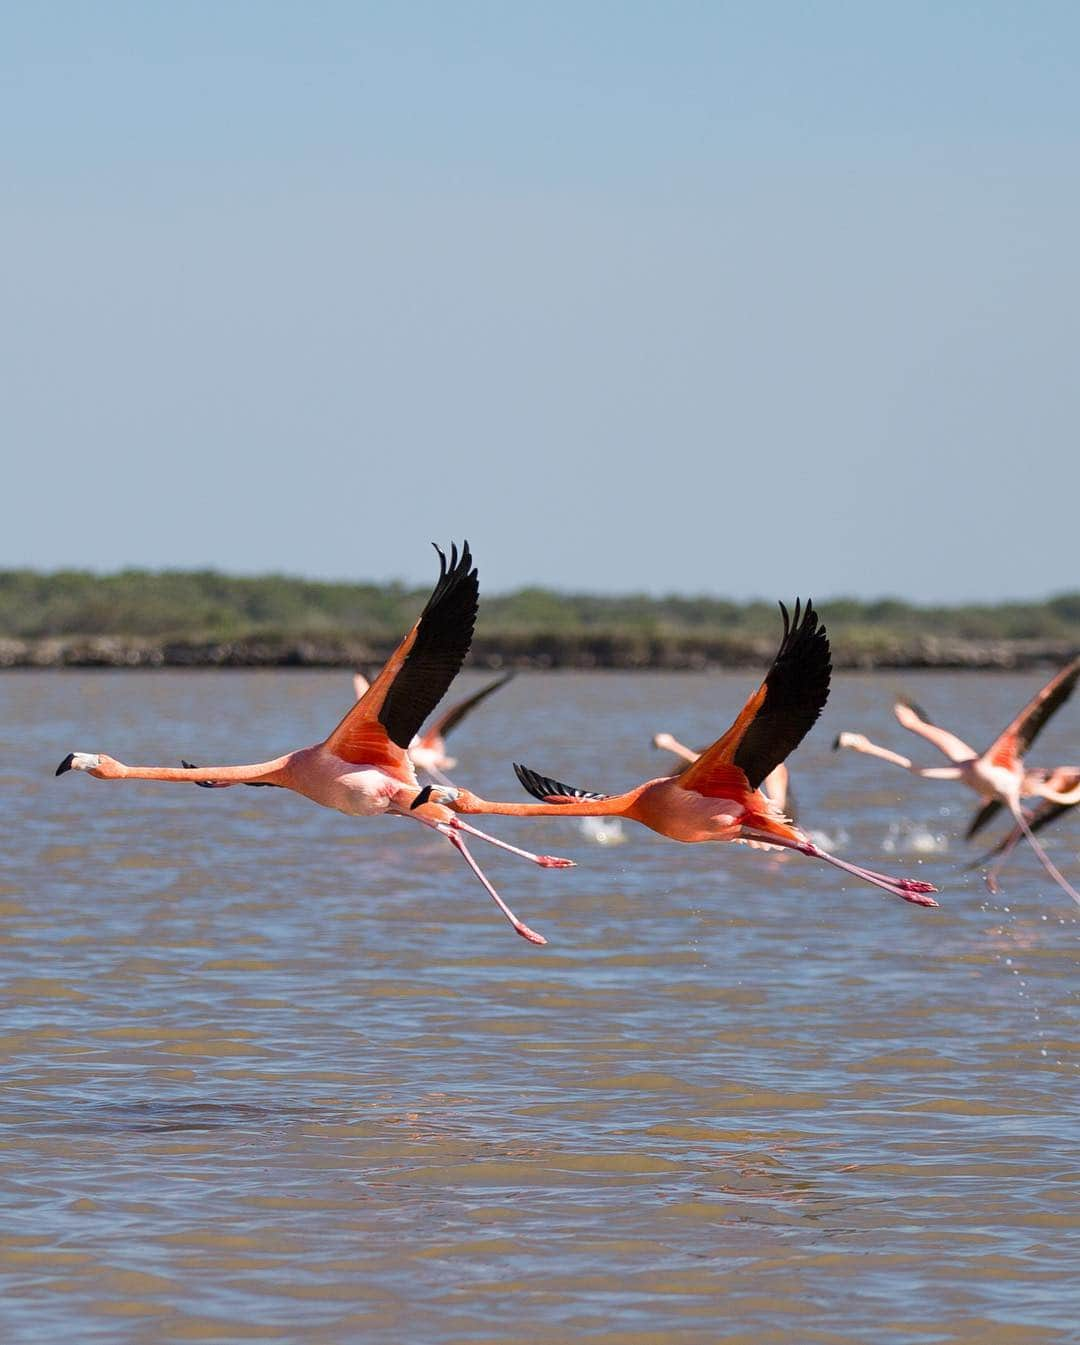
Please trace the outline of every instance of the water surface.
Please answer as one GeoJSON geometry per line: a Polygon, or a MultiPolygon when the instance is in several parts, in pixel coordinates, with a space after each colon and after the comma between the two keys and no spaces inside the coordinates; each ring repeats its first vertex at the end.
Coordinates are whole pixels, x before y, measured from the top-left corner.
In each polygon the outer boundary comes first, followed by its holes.
{"type": "MultiPolygon", "coordinates": [[[[51,775],[68,750],[103,750],[130,762],[257,760],[323,737],[349,703],[349,680],[338,673],[12,673],[0,678],[3,832],[0,945],[4,1087],[0,1107],[0,1318],[5,1342],[101,1341],[646,1342],[1073,1341],[1077,1340],[1077,910],[1021,852],[995,900],[961,867],[970,852],[958,839],[976,801],[957,785],[918,781],[883,763],[828,748],[843,727],[934,761],[889,715],[890,695],[901,688],[979,746],[1027,699],[1039,675],[839,676],[825,718],[790,763],[800,816],[857,860],[938,883],[943,909],[924,912],[797,856],[781,860],[737,847],[682,846],[627,826],[623,845],[599,847],[568,821],[489,820],[501,836],[577,859],[577,870],[544,872],[478,844],[490,877],[551,946],[537,950],[515,936],[447,844],[406,820],[348,820],[280,790],[207,790],[51,775]]],[[[662,769],[649,737],[662,728],[700,745],[724,728],[750,687],[747,675],[521,675],[454,737],[459,779],[487,795],[523,799],[509,767],[517,759],[581,787],[615,791],[662,769]]],[[[1080,714],[1070,705],[1045,732],[1033,761],[1080,761],[1080,714]]],[[[1077,881],[1080,815],[1045,833],[1053,857],[1077,881]]]]}

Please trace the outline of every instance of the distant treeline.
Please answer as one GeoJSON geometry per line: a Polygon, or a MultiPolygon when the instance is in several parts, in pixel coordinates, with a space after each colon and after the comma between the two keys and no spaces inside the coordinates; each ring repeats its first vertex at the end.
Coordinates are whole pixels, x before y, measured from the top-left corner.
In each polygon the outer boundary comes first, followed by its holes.
{"type": "MultiPolygon", "coordinates": [[[[364,650],[380,655],[415,618],[429,590],[396,585],[318,582],[276,575],[246,578],[206,571],[186,572],[129,570],[106,576],[70,570],[46,574],[25,570],[0,571],[0,638],[9,644],[4,662],[48,662],[48,658],[24,659],[17,652],[24,645],[132,642],[132,649],[262,648],[268,655],[238,661],[346,662],[364,650]],[[284,658],[269,652],[289,647],[313,649],[312,657],[284,658]]],[[[703,661],[742,662],[774,643],[779,626],[776,605],[764,602],[739,603],[713,597],[567,594],[531,587],[510,594],[483,596],[475,646],[480,661],[498,662],[503,647],[509,661],[586,666],[697,666],[703,661]]],[[[1047,655],[1080,647],[1080,590],[1039,602],[921,607],[895,599],[866,602],[845,597],[818,604],[841,663],[925,661],[917,651],[1019,641],[1048,649],[1047,655]]],[[[164,657],[128,662],[197,662],[201,659],[164,657]]],[[[202,661],[230,661],[220,654],[202,661]]]]}

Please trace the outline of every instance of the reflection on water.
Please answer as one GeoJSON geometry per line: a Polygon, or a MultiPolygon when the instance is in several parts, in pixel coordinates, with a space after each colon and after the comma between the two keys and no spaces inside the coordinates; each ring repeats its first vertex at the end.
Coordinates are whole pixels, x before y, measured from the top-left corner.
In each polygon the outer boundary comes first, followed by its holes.
{"type": "MultiPolygon", "coordinates": [[[[490,851],[489,869],[517,910],[552,940],[542,951],[515,939],[449,848],[414,825],[346,820],[279,791],[211,791],[51,777],[66,751],[105,749],[129,760],[251,760],[319,738],[347,707],[349,687],[337,674],[10,674],[0,680],[4,820],[0,947],[5,1085],[0,1114],[4,1224],[0,1232],[0,1314],[4,1341],[540,1341],[1075,1340],[1076,920],[1072,906],[1020,852],[995,899],[963,867],[968,795],[828,748],[841,727],[901,747],[886,679],[840,677],[825,721],[792,761],[803,823],[842,837],[845,855],[930,878],[942,887],[942,910],[920,911],[812,863],[730,847],[680,846],[627,826],[620,846],[605,850],[568,821],[489,819],[500,834],[575,857],[577,870],[544,872],[490,851]]],[[[455,740],[463,784],[515,798],[511,759],[608,791],[658,770],[649,739],[659,723],[692,742],[725,725],[747,689],[745,676],[522,676],[455,740]]],[[[1025,696],[1030,678],[910,676],[912,694],[974,741],[988,740],[1025,696]]],[[[1080,759],[1080,718],[1067,710],[1045,735],[1045,760],[1080,759]]],[[[1057,862],[1076,873],[1080,835],[1073,819],[1045,835],[1057,862]]]]}

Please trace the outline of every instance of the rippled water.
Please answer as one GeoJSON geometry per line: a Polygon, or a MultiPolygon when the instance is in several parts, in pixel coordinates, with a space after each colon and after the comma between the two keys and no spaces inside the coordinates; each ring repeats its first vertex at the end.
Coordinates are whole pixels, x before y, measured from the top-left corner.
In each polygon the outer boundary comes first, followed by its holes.
{"type": "MultiPolygon", "coordinates": [[[[961,866],[969,852],[957,838],[975,803],[958,785],[917,781],[881,762],[828,751],[834,733],[849,727],[931,759],[889,716],[890,695],[901,687],[972,742],[988,740],[1026,698],[1038,676],[840,676],[824,720],[791,763],[801,820],[841,841],[845,855],[940,884],[941,912],[907,906],[816,863],[717,846],[679,846],[631,826],[618,846],[587,839],[572,821],[491,820],[502,836],[578,859],[577,870],[544,872],[478,844],[489,873],[522,916],[551,939],[545,950],[516,939],[447,844],[408,822],[347,820],[281,791],[217,791],[51,775],[68,750],[104,750],[130,762],[255,760],[323,737],[350,700],[346,676],[270,673],[10,673],[0,679],[4,866],[0,879],[4,1086],[0,1126],[0,1317],[4,1341],[228,1341],[523,1342],[1075,1341],[1080,1338],[1077,1239],[1077,910],[1021,852],[994,900],[961,866]]],[[[661,770],[648,739],[661,728],[700,744],[724,728],[750,685],[746,675],[521,675],[457,734],[458,779],[491,796],[522,798],[508,766],[515,758],[586,788],[617,789],[661,770]]],[[[1080,713],[1070,705],[1046,732],[1036,761],[1080,760],[1080,713]]],[[[1080,815],[1044,834],[1059,866],[1080,872],[1080,815]]]]}

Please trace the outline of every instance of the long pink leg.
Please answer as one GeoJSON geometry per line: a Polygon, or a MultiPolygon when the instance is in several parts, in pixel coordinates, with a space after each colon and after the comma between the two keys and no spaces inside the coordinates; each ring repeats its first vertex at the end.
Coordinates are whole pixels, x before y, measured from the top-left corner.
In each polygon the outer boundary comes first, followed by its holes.
{"type": "Polygon", "coordinates": [[[1015,820],[1045,869],[1054,881],[1080,906],[1080,895],[1067,881],[1054,865],[1033,833],[1021,808],[1010,799],[1009,806],[1015,820]]]}
{"type": "Polygon", "coordinates": [[[820,859],[846,872],[907,901],[926,907],[937,907],[938,903],[929,895],[937,890],[933,885],[919,880],[896,878],[851,864],[823,850],[811,842],[789,840],[765,833],[746,829],[743,834],[781,847],[795,850],[810,857],[820,859]]]}
{"type": "Polygon", "coordinates": [[[543,867],[561,868],[576,867],[575,861],[548,855],[538,855],[512,845],[478,829],[455,816],[447,825],[455,830],[462,830],[497,847],[543,867]]]}
{"type": "Polygon", "coordinates": [[[518,919],[496,891],[467,848],[462,837],[450,825],[414,815],[417,821],[444,836],[462,855],[485,889],[517,932],[528,941],[541,945],[546,945],[547,941],[545,937],[537,933],[518,919]]]}
{"type": "Polygon", "coordinates": [[[484,874],[466,846],[464,839],[454,831],[441,831],[462,855],[481,883],[518,934],[533,944],[547,945],[546,938],[533,930],[516,917],[499,895],[484,874]]]}
{"type": "Polygon", "coordinates": [[[1014,827],[1003,848],[985,874],[984,880],[989,891],[996,895],[999,891],[998,876],[1012,852],[1024,835],[1020,827],[1014,827]]]}

